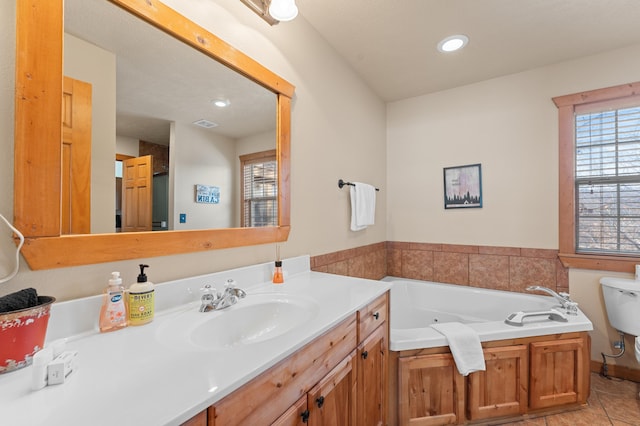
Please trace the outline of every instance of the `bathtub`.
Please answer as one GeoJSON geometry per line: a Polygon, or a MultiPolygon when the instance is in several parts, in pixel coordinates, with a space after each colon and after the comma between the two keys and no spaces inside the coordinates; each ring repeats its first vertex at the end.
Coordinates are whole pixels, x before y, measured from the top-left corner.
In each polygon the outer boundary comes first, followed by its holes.
{"type": "Polygon", "coordinates": [[[551,321],[547,316],[528,318],[522,326],[507,325],[504,321],[509,314],[518,311],[533,311],[546,310],[559,305],[553,297],[478,288],[391,277],[385,277],[383,281],[391,282],[390,321],[390,343],[389,348],[393,351],[399,351],[447,346],[447,339],[429,325],[436,323],[449,322],[462,322],[475,330],[478,334],[481,342],[574,332],[592,331],[593,327],[589,319],[579,309],[577,315],[567,315],[568,322],[551,321]]]}

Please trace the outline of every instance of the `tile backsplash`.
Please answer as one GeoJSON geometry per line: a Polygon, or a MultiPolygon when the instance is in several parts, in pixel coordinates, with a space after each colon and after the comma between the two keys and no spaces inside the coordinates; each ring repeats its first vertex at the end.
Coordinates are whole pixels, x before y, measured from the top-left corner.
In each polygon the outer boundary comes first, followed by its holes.
{"type": "Polygon", "coordinates": [[[311,257],[311,268],[315,271],[372,279],[380,279],[385,276],[391,276],[518,292],[524,292],[526,287],[532,285],[540,285],[559,291],[568,291],[568,270],[559,262],[557,250],[545,249],[428,243],[416,243],[388,241],[370,245],[311,257]]]}

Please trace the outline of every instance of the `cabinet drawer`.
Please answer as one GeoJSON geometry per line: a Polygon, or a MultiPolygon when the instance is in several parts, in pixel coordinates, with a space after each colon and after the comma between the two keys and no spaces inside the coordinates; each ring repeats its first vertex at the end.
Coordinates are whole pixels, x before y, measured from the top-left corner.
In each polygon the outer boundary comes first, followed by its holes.
{"type": "Polygon", "coordinates": [[[387,320],[388,312],[388,292],[379,297],[369,304],[358,311],[358,341],[359,343],[375,330],[376,328],[387,320]]]}

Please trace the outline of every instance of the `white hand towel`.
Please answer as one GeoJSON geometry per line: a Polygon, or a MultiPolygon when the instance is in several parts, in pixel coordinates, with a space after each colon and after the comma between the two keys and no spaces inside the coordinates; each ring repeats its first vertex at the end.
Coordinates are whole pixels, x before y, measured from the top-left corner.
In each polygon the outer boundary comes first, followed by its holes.
{"type": "Polygon", "coordinates": [[[447,338],[449,346],[459,372],[464,376],[476,371],[485,371],[486,367],[482,348],[479,337],[473,329],[459,322],[450,322],[430,325],[430,326],[447,338]]]}
{"type": "Polygon", "coordinates": [[[368,226],[374,224],[375,216],[376,190],[374,186],[367,184],[358,182],[354,182],[355,186],[350,186],[351,210],[351,231],[358,231],[364,229],[368,226]]]}

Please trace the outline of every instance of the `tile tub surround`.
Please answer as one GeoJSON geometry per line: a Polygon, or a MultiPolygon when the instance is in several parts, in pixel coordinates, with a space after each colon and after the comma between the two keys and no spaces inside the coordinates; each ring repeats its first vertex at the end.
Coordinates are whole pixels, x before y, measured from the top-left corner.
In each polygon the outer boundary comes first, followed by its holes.
{"type": "MultiPolygon", "coordinates": [[[[270,282],[273,262],[211,274],[156,285],[156,317],[152,323],[137,327],[130,327],[110,333],[100,334],[97,329],[100,296],[59,303],[52,311],[47,342],[60,337],[69,337],[65,349],[78,351],[79,367],[64,384],[31,391],[33,367],[29,367],[0,376],[0,423],[15,426],[78,425],[179,425],[296,351],[387,291],[388,283],[310,272],[309,256],[284,260],[285,284],[275,285],[270,282]],[[181,344],[167,343],[166,330],[184,316],[217,315],[221,317],[237,307],[233,306],[227,311],[199,314],[200,287],[209,283],[222,284],[228,278],[234,278],[238,286],[247,291],[247,303],[252,295],[273,294],[314,300],[320,307],[310,319],[291,331],[268,340],[221,351],[181,344]],[[117,401],[117,409],[108,409],[110,401],[117,401]]],[[[241,309],[242,300],[236,305],[241,309]]],[[[173,333],[179,337],[185,333],[173,333]]]]}
{"type": "Polygon", "coordinates": [[[568,292],[568,270],[559,262],[557,250],[528,248],[398,242],[387,241],[370,245],[311,257],[311,268],[315,271],[373,279],[381,279],[385,276],[390,276],[509,291],[526,292],[526,287],[532,285],[541,285],[557,291],[568,292]]]}
{"type": "Polygon", "coordinates": [[[374,244],[310,257],[312,271],[378,280],[387,275],[388,262],[387,259],[387,243],[382,242],[374,244]]]}

